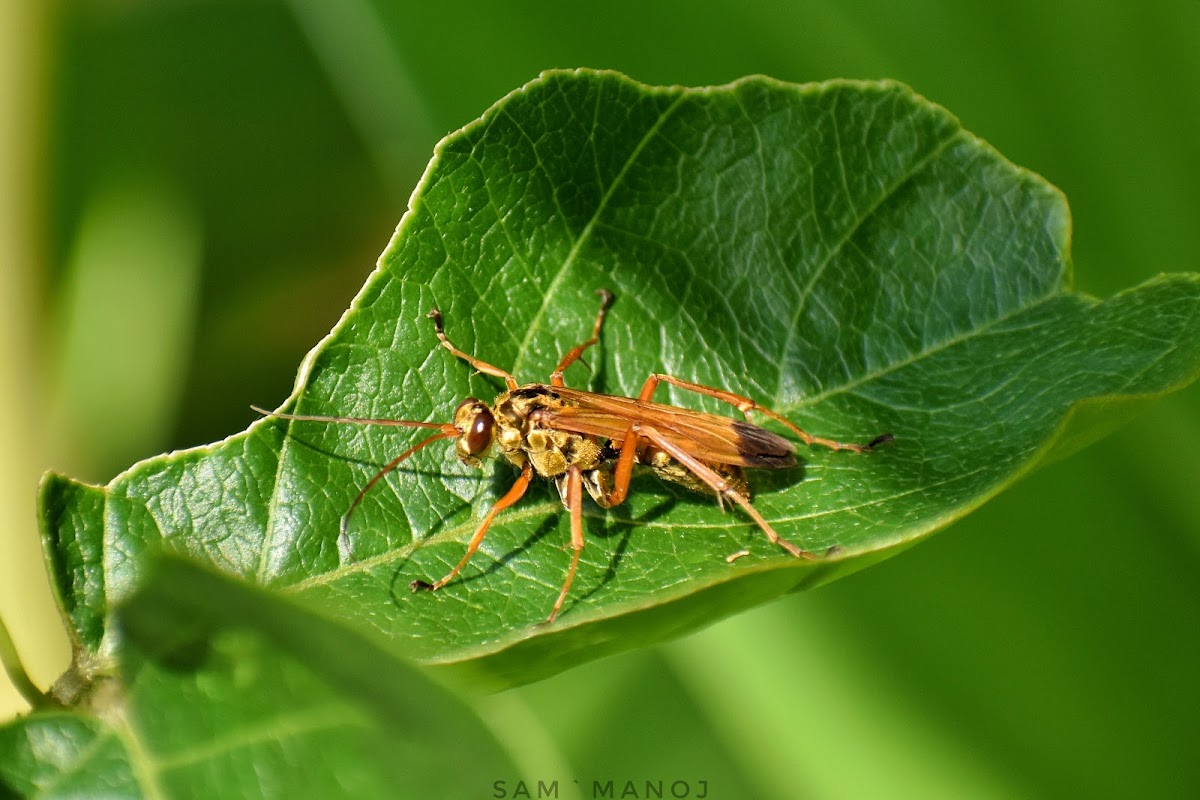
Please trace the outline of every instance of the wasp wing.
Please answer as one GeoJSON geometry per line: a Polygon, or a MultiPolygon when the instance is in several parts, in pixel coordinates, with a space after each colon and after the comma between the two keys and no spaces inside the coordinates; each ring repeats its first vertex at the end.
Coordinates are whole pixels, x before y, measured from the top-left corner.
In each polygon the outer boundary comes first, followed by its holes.
{"type": "Polygon", "coordinates": [[[619,441],[624,437],[631,422],[639,422],[654,428],[668,440],[704,462],[754,468],[776,469],[795,466],[795,447],[789,440],[751,423],[669,405],[554,386],[552,391],[568,404],[561,407],[543,410],[543,419],[550,425],[567,431],[619,441]]]}

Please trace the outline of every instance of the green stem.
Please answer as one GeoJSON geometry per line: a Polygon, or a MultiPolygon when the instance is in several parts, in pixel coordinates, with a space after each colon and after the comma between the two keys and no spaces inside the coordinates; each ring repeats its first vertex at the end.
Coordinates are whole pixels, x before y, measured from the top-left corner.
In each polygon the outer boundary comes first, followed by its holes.
{"type": "Polygon", "coordinates": [[[35,709],[55,706],[59,705],[51,697],[40,690],[29,677],[23,666],[8,629],[0,618],[0,661],[3,665],[11,681],[28,703],[35,709]]]}

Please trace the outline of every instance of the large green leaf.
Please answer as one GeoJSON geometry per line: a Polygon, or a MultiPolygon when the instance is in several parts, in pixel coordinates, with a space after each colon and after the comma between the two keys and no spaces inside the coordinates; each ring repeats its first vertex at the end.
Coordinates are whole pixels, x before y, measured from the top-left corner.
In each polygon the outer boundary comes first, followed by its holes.
{"type": "MultiPolygon", "coordinates": [[[[338,521],[365,480],[418,437],[412,431],[266,419],[216,445],[144,461],[100,489],[52,475],[44,485],[45,538],[56,585],[82,650],[105,657],[116,646],[108,609],[136,586],[146,554],[164,546],[348,620],[419,662],[457,665],[493,687],[531,680],[603,653],[661,640],[792,590],[818,585],[892,554],[971,510],[1046,458],[1078,447],[1153,398],[1194,378],[1200,365],[1200,275],[1166,276],[1100,303],[1070,290],[1068,211],[1060,193],[963,130],[951,115],[897,84],[840,82],[795,87],[759,77],[711,89],[651,88],[610,73],[550,72],[501,101],[476,122],[442,142],[390,246],[344,319],[304,362],[288,409],[303,413],[445,421],[467,394],[491,399],[501,387],[438,347],[425,312],[437,305],[455,344],[529,382],[544,380],[563,353],[588,335],[601,286],[617,295],[598,348],[566,374],[569,385],[635,395],[647,375],[660,371],[749,395],[821,436],[863,441],[893,431],[894,445],[868,455],[807,451],[803,468],[752,476],[756,506],[781,534],[814,552],[838,551],[816,562],[797,561],[770,544],[741,512],[643,477],[628,503],[611,511],[585,508],[588,546],[564,612],[552,626],[542,626],[569,563],[567,518],[552,487],[540,486],[498,521],[462,577],[436,594],[409,594],[409,581],[441,577],[457,560],[485,510],[516,476],[506,463],[469,470],[440,445],[421,452],[366,496],[340,546],[338,521]],[[746,547],[751,554],[729,565],[725,557],[746,547]]],[[[659,398],[724,414],[720,403],[663,387],[659,398]]]]}
{"type": "Polygon", "coordinates": [[[184,561],[166,556],[117,615],[125,634],[114,673],[89,685],[76,710],[41,711],[0,727],[0,796],[79,797],[476,797],[490,786],[491,777],[512,777],[515,768],[481,722],[458,700],[419,671],[340,625],[297,609],[263,591],[215,575],[184,561]]]}

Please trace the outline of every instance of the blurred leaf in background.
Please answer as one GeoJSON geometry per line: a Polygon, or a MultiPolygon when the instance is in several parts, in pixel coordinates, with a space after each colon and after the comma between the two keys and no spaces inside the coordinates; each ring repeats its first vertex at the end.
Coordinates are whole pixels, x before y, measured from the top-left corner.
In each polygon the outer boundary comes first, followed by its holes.
{"type": "Polygon", "coordinates": [[[295,797],[467,798],[477,796],[476,772],[512,776],[515,766],[469,707],[418,669],[334,622],[302,611],[274,595],[208,571],[180,558],[158,558],[137,592],[116,612],[124,637],[114,672],[89,687],[80,709],[46,708],[0,729],[0,793],[7,789],[25,796],[198,797],[278,796],[295,797]]]}
{"type": "MultiPolygon", "coordinates": [[[[435,141],[549,66],[606,66],[653,84],[711,85],[756,72],[795,82],[838,77],[896,77],[947,108],[1016,163],[1035,170],[1063,189],[1072,203],[1077,286],[1102,297],[1163,271],[1195,270],[1200,259],[1200,149],[1200,4],[1164,1],[1130,5],[1023,1],[996,6],[932,2],[608,4],[603,13],[522,3],[458,3],[448,26],[445,7],[359,1],[334,4],[261,2],[172,4],[84,2],[5,10],[3,123],[2,338],[4,468],[0,607],[37,678],[46,684],[65,666],[61,647],[36,639],[57,628],[36,547],[33,486],[46,466],[102,482],[136,458],[219,438],[246,426],[249,403],[286,395],[301,355],[334,323],[385,245],[435,141]],[[112,359],[140,391],[87,377],[96,354],[112,359]]],[[[1200,614],[1200,391],[1195,387],[1168,400],[1107,441],[1047,469],[922,547],[856,577],[729,621],[671,646],[611,659],[485,702],[495,728],[506,728],[529,769],[549,777],[707,779],[714,796],[1197,796],[1200,780],[1192,742],[1200,740],[1200,638],[1190,635],[1200,614]]]]}

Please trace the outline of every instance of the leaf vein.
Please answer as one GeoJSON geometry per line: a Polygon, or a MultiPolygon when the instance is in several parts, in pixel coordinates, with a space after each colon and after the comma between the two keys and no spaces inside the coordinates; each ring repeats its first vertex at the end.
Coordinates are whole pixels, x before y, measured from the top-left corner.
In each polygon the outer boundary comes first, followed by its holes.
{"type": "MultiPolygon", "coordinates": [[[[905,185],[918,175],[954,142],[964,134],[959,130],[942,141],[927,154],[916,161],[889,186],[881,192],[875,202],[858,215],[854,222],[833,245],[806,282],[796,305],[779,358],[779,371],[776,388],[773,398],[775,405],[781,405],[783,386],[788,358],[799,332],[800,320],[815,289],[817,283],[831,263],[837,258],[853,237],[874,214],[905,185]]],[[[841,160],[839,139],[838,153],[841,160]]]]}
{"type": "Polygon", "coordinates": [[[535,335],[540,330],[542,321],[561,283],[573,265],[616,191],[622,184],[629,171],[647,145],[658,133],[666,122],[687,96],[681,93],[669,106],[660,113],[658,118],[646,131],[632,150],[611,184],[603,193],[594,211],[557,271],[551,279],[540,305],[532,318],[512,369],[513,374],[517,374],[535,335]]]}

